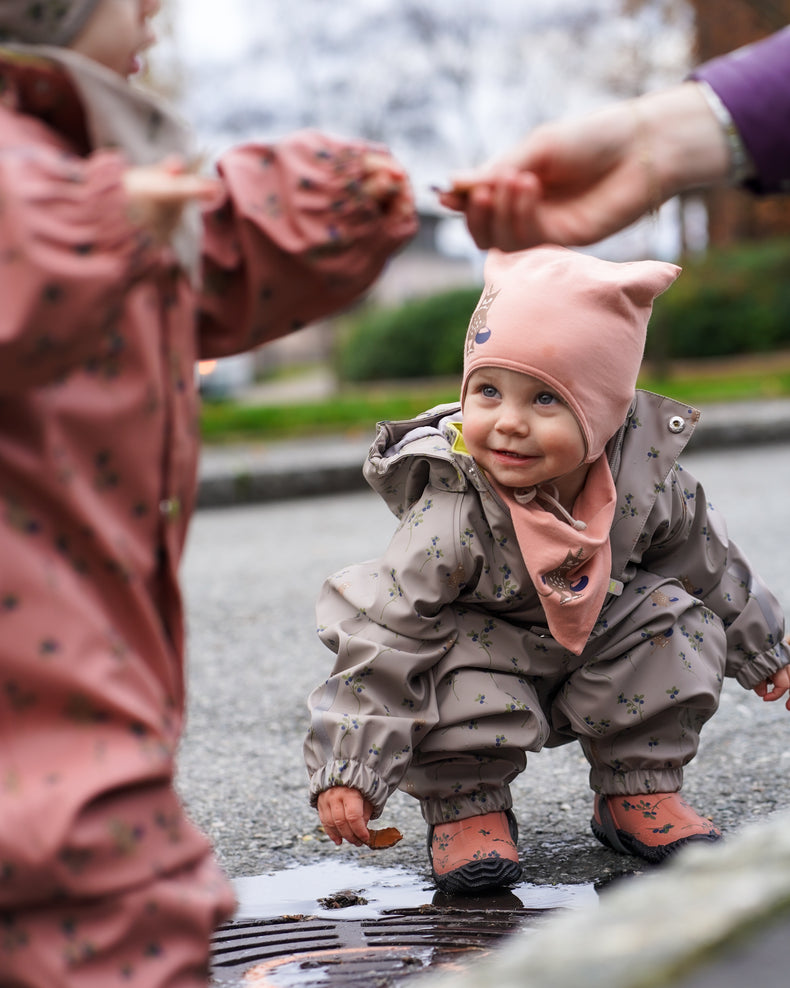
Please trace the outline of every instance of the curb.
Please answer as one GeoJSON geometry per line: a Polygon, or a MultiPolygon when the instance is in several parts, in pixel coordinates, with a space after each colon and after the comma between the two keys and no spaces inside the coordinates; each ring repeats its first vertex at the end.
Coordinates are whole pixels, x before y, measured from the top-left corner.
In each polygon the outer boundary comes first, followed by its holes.
{"type": "MultiPolygon", "coordinates": [[[[368,437],[317,436],[310,439],[255,444],[251,443],[219,447],[204,446],[201,457],[197,501],[197,508],[223,507],[351,492],[368,489],[361,470],[374,434],[368,437]]],[[[790,442],[790,400],[776,400],[711,406],[704,410],[698,426],[687,448],[688,452],[790,442]]]]}
{"type": "Polygon", "coordinates": [[[197,508],[221,507],[319,496],[365,489],[367,485],[362,475],[361,460],[353,465],[341,465],[309,471],[296,468],[289,470],[248,470],[244,469],[222,476],[204,477],[199,480],[197,508]]]}
{"type": "Polygon", "coordinates": [[[249,443],[219,447],[204,446],[200,461],[197,502],[197,508],[221,507],[309,497],[362,490],[367,487],[362,474],[362,469],[373,435],[360,437],[318,436],[309,439],[255,444],[249,443]]]}
{"type": "Polygon", "coordinates": [[[790,400],[777,400],[716,405],[703,408],[699,424],[687,448],[692,452],[709,449],[786,442],[790,442],[790,400]]]}

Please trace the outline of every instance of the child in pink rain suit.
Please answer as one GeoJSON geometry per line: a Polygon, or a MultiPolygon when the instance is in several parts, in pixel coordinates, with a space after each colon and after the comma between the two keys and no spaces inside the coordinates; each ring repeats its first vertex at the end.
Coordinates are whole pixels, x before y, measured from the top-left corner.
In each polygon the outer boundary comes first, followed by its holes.
{"type": "Polygon", "coordinates": [[[189,174],[189,137],[169,107],[127,81],[153,37],[149,22],[159,0],[84,0],[39,4],[18,0],[0,3],[0,695],[0,985],[37,988],[181,987],[206,985],[210,932],[234,909],[230,886],[214,862],[208,842],[187,820],[173,788],[174,759],[184,713],[183,620],[177,573],[194,498],[199,433],[194,362],[248,349],[348,305],[375,279],[387,259],[416,229],[405,175],[383,149],[310,132],[270,146],[243,145],[221,159],[215,179],[189,174]]]}
{"type": "Polygon", "coordinates": [[[396,787],[418,798],[428,827],[433,880],[444,892],[465,893],[515,884],[521,876],[510,784],[526,767],[526,752],[577,740],[590,764],[594,834],[608,847],[658,864],[686,843],[716,841],[720,831],[682,799],[683,768],[696,754],[701,729],[717,708],[725,674],[769,700],[778,700],[790,686],[782,609],[728,536],[726,525],[694,478],[677,463],[700,414],[682,403],[635,389],[653,299],[676,279],[678,267],[653,260],[620,265],[555,247],[508,255],[492,252],[486,264],[486,285],[468,330],[460,406],[441,406],[411,421],[382,423],[366,464],[366,478],[399,518],[399,526],[381,557],[344,568],[325,583],[317,608],[320,638],[337,655],[332,675],[310,697],[312,724],[305,746],[313,803],[330,838],[360,844],[396,787]]]}

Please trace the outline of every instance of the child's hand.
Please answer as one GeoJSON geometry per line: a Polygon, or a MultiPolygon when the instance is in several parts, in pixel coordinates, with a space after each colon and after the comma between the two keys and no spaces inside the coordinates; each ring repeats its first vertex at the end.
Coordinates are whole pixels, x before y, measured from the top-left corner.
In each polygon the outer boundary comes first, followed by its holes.
{"type": "Polygon", "coordinates": [[[535,233],[536,213],[541,205],[541,187],[539,179],[530,172],[520,172],[502,165],[498,170],[454,176],[448,189],[434,188],[440,202],[445,207],[465,214],[468,227],[476,243],[484,250],[494,246],[506,250],[514,250],[522,246],[534,246],[546,239],[535,233]]]}
{"type": "Polygon", "coordinates": [[[221,189],[221,183],[217,180],[190,172],[179,158],[168,158],[154,165],[131,167],[124,172],[123,182],[129,201],[129,212],[132,220],[150,233],[157,244],[167,243],[178,225],[185,204],[192,201],[207,201],[217,196],[221,189]]]}
{"type": "MultiPolygon", "coordinates": [[[[779,699],[787,693],[790,689],[790,664],[779,670],[759,683],[754,687],[754,691],[766,701],[774,701],[779,699]]],[[[790,712],[790,697],[786,703],[786,707],[790,712]]]]}
{"type": "Polygon", "coordinates": [[[415,216],[415,204],[412,189],[406,172],[393,157],[383,151],[369,151],[364,155],[363,162],[364,176],[362,182],[362,188],[365,193],[378,202],[383,212],[408,220],[415,216]]]}
{"type": "Polygon", "coordinates": [[[367,824],[372,814],[373,806],[358,790],[348,787],[336,786],[322,792],[318,797],[317,806],[320,819],[326,833],[336,845],[340,845],[343,839],[356,846],[366,844],[369,839],[367,824]]]}

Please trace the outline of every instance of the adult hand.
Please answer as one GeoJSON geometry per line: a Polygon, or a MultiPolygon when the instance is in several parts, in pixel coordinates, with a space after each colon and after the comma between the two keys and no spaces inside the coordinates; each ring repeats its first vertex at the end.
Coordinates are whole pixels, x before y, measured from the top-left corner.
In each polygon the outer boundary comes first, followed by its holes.
{"type": "Polygon", "coordinates": [[[129,203],[129,215],[134,222],[148,231],[158,245],[167,243],[178,225],[185,205],[192,201],[209,201],[218,195],[222,188],[220,181],[190,172],[181,159],[173,157],[153,165],[131,167],[124,172],[123,182],[129,203]]]}
{"type": "Polygon", "coordinates": [[[540,125],[507,153],[479,169],[454,175],[448,192],[440,194],[440,201],[448,208],[464,212],[471,235],[480,249],[517,250],[549,242],[567,245],[588,245],[624,228],[680,190],[725,179],[729,164],[728,148],[720,127],[696,83],[687,83],[667,91],[612,105],[582,118],[540,125]]]}
{"type": "Polygon", "coordinates": [[[341,786],[335,786],[320,793],[317,802],[317,807],[320,819],[326,833],[336,845],[340,845],[343,839],[356,846],[366,844],[370,838],[367,826],[373,811],[372,805],[357,789],[341,786]]]}

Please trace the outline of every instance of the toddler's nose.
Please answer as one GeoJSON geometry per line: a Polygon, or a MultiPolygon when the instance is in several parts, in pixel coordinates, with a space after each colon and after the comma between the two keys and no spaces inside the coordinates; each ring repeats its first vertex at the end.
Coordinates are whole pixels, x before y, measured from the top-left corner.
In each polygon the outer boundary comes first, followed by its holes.
{"type": "Polygon", "coordinates": [[[526,435],[529,431],[529,425],[526,417],[519,409],[503,406],[497,420],[497,427],[500,431],[510,434],[526,435]]]}

